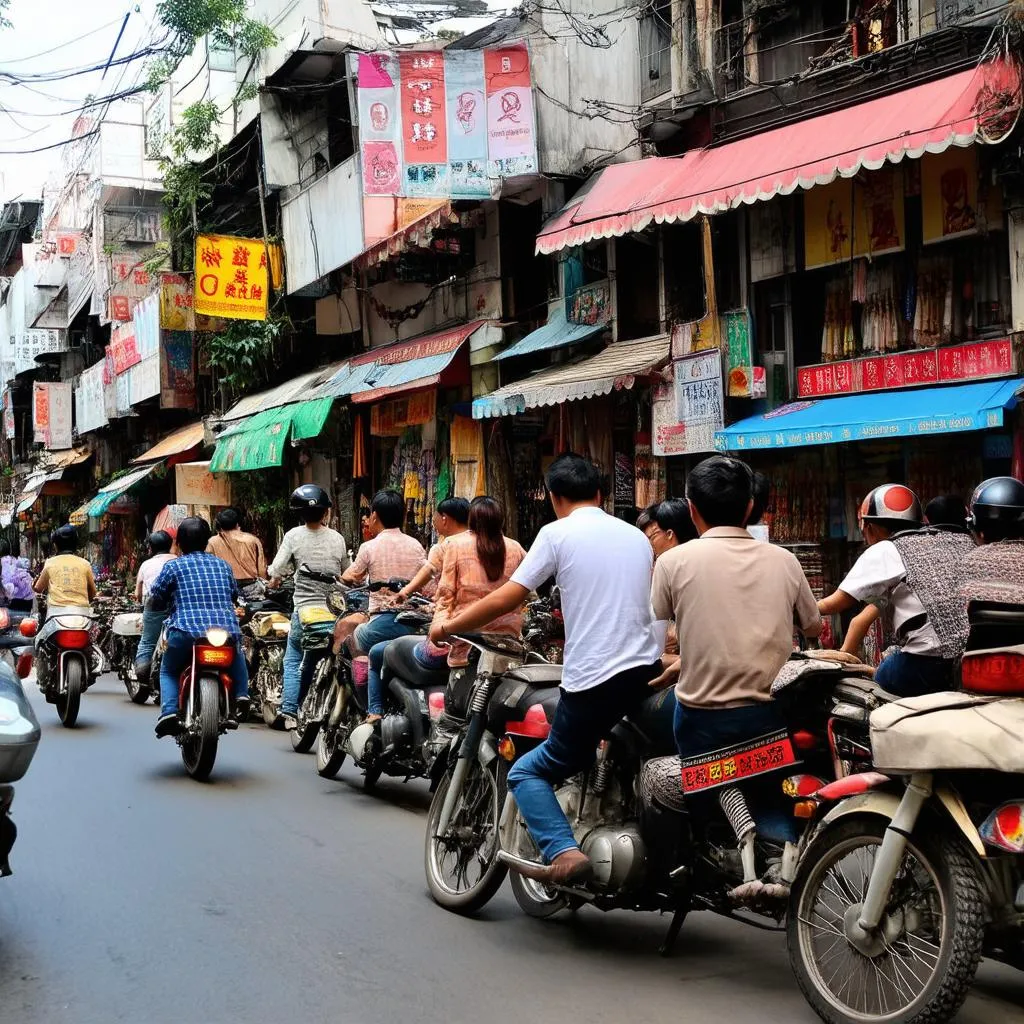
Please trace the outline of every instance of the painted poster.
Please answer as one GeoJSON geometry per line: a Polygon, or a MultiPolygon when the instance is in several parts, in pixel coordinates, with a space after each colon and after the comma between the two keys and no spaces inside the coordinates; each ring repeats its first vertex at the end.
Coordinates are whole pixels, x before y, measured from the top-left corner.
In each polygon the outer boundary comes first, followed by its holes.
{"type": "Polygon", "coordinates": [[[194,299],[194,313],[231,319],[265,320],[267,313],[268,287],[268,258],[267,249],[262,240],[216,235],[198,235],[196,241],[195,257],[196,277],[194,299]]]}
{"type": "Polygon", "coordinates": [[[484,56],[481,50],[454,50],[445,52],[445,72],[449,174],[450,195],[454,198],[477,198],[491,196],[491,189],[487,173],[487,137],[484,56]]]}
{"type": "Polygon", "coordinates": [[[753,370],[752,349],[749,313],[746,309],[728,311],[723,314],[723,330],[725,334],[726,350],[728,355],[727,376],[728,385],[727,390],[728,397],[751,397],[753,390],[753,370]]]}
{"type": "Polygon", "coordinates": [[[686,454],[686,426],[678,420],[675,383],[663,383],[655,385],[652,391],[651,407],[652,419],[652,451],[654,455],[661,457],[686,454]]]}
{"type": "Polygon", "coordinates": [[[500,178],[537,172],[537,148],[529,50],[525,43],[484,50],[487,112],[488,166],[490,176],[500,178]]]}
{"type": "Polygon", "coordinates": [[[133,323],[114,324],[111,330],[111,336],[109,348],[113,363],[113,374],[118,375],[123,374],[130,368],[140,362],[142,357],[139,350],[133,323]]]}
{"type": "Polygon", "coordinates": [[[3,396],[3,412],[4,432],[6,439],[14,439],[16,436],[16,429],[12,398],[9,390],[5,390],[3,396]]]}
{"type": "Polygon", "coordinates": [[[191,333],[185,332],[165,331],[162,335],[160,358],[160,408],[193,409],[196,403],[196,390],[193,360],[193,337],[191,333]]]}
{"type": "Polygon", "coordinates": [[[402,180],[402,167],[399,147],[401,140],[401,116],[399,104],[398,60],[394,55],[385,53],[359,54],[358,70],[359,131],[362,151],[363,189],[365,195],[400,195],[402,180]]]}
{"type": "Polygon", "coordinates": [[[49,383],[34,383],[32,395],[32,415],[33,441],[38,444],[46,444],[49,433],[50,423],[49,398],[49,383]]]}
{"type": "Polygon", "coordinates": [[[101,360],[81,373],[75,393],[75,412],[77,431],[81,434],[106,426],[108,421],[105,411],[104,398],[104,378],[105,362],[101,360]]]}
{"type": "Polygon", "coordinates": [[[989,214],[979,200],[979,181],[976,152],[973,148],[963,149],[952,147],[944,153],[935,155],[929,154],[921,160],[921,177],[923,242],[929,243],[978,233],[989,214]]]}
{"type": "Polygon", "coordinates": [[[49,415],[50,423],[45,446],[51,450],[64,450],[72,447],[72,387],[71,382],[49,383],[49,415]]]}
{"type": "Polygon", "coordinates": [[[678,420],[686,426],[686,450],[688,454],[714,451],[714,433],[724,427],[724,405],[721,350],[696,353],[674,361],[678,420]]]}
{"type": "Polygon", "coordinates": [[[399,53],[398,59],[400,74],[400,106],[402,118],[402,156],[405,167],[405,195],[447,195],[447,112],[445,86],[445,60],[443,51],[423,50],[399,53]]]}

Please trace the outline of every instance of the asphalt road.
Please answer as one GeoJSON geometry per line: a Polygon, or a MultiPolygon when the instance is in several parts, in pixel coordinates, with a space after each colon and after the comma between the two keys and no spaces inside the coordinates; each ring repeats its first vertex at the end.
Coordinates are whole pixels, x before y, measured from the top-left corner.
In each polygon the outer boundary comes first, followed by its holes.
{"type": "MultiPolygon", "coordinates": [[[[667,918],[586,910],[545,923],[524,918],[507,888],[474,920],[461,919],[435,907],[425,892],[422,863],[426,786],[382,780],[373,798],[361,793],[359,774],[347,765],[336,783],[317,778],[312,757],[294,754],[286,736],[252,724],[224,738],[211,784],[198,784],[185,777],[174,741],[154,739],[155,708],[132,706],[118,683],[108,676],[84,697],[79,729],[65,731],[34,689],[44,737],[29,774],[17,788],[14,811],[21,834],[12,858],[15,875],[0,881],[0,1020],[6,1024],[179,1024],[384,1023],[405,1021],[477,1024],[482,1019],[564,1022],[656,1024],[720,1021],[735,1024],[815,1021],[791,979],[782,938],[699,913],[687,920],[673,959],[656,956],[667,918]]],[[[960,1023],[1024,1021],[1024,974],[986,964],[960,1023]]]]}

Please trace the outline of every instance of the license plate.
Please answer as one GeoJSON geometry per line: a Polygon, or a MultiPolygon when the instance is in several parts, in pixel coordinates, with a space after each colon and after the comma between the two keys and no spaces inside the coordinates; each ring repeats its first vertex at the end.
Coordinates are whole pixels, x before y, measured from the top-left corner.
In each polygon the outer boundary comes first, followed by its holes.
{"type": "Polygon", "coordinates": [[[798,761],[788,731],[780,731],[712,752],[682,759],[682,789],[688,793],[700,792],[731,784],[795,765],[798,761]]]}

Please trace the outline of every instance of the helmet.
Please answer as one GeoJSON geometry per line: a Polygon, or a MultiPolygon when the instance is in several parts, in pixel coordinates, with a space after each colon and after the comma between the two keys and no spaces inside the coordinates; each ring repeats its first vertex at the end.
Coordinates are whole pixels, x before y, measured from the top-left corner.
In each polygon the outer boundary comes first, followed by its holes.
{"type": "Polygon", "coordinates": [[[920,525],[922,518],[921,504],[915,493],[906,486],[899,484],[886,484],[875,488],[864,498],[859,511],[859,518],[864,522],[877,523],[895,528],[911,529],[920,525]]]}
{"type": "Polygon", "coordinates": [[[332,507],[332,503],[326,491],[322,488],[313,484],[304,484],[295,489],[290,496],[289,507],[292,511],[302,511],[308,509],[318,509],[325,510],[332,507]]]}
{"type": "Polygon", "coordinates": [[[1024,483],[1011,476],[989,478],[978,486],[971,497],[968,522],[973,529],[983,533],[998,532],[1000,536],[1024,536],[1024,483]]]}
{"type": "Polygon", "coordinates": [[[79,537],[76,527],[71,524],[66,524],[53,532],[50,537],[51,543],[56,550],[60,552],[72,552],[78,549],[79,543],[79,537]]]}

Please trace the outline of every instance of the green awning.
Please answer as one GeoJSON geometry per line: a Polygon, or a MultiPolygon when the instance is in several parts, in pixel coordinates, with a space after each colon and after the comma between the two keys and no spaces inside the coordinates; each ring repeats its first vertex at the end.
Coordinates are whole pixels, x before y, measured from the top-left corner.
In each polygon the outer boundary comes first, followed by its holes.
{"type": "Polygon", "coordinates": [[[96,496],[88,504],[86,510],[87,517],[96,518],[103,516],[112,504],[122,495],[127,492],[151,474],[161,464],[159,462],[128,474],[119,478],[100,490],[96,496]]]}
{"type": "Polygon", "coordinates": [[[290,438],[297,440],[314,437],[322,432],[334,401],[331,396],[267,410],[256,414],[229,428],[217,441],[216,448],[210,464],[210,472],[248,471],[282,465],[285,445],[290,438]]]}

